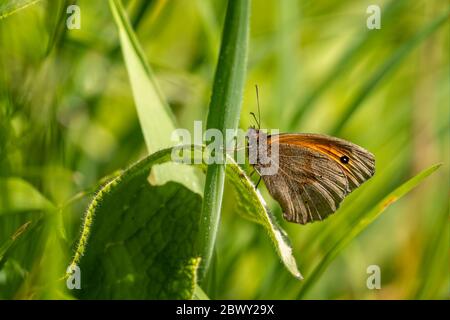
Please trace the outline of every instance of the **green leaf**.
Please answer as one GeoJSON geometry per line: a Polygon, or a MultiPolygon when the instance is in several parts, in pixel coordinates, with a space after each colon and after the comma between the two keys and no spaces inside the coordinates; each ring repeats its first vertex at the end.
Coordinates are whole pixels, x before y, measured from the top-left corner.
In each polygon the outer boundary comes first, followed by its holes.
{"type": "Polygon", "coordinates": [[[55,209],[54,205],[29,183],[20,178],[13,177],[11,178],[0,178],[0,215],[10,213],[30,211],[41,210],[45,211],[55,209]]]}
{"type": "MultiPolygon", "coordinates": [[[[191,298],[196,284],[196,272],[199,260],[194,244],[194,240],[198,234],[201,197],[176,183],[171,182],[161,186],[152,186],[146,183],[146,178],[153,166],[170,161],[173,148],[169,148],[160,151],[142,160],[125,171],[101,189],[92,201],[87,211],[78,246],[72,264],[80,266],[83,276],[80,298],[119,298],[123,297],[142,298],[191,298]],[[105,275],[98,278],[98,274],[105,275]]],[[[228,157],[226,174],[235,189],[238,200],[239,210],[242,216],[263,226],[274,244],[277,252],[286,268],[296,277],[301,279],[287,236],[270,212],[265,208],[263,199],[250,180],[232,158],[228,157]]],[[[197,289],[194,298],[203,299],[200,291],[197,289]]]]}
{"type": "Polygon", "coordinates": [[[2,3],[0,3],[0,20],[21,10],[31,5],[35,4],[42,0],[9,0],[7,1],[2,1],[2,3]]]}
{"type": "MultiPolygon", "coordinates": [[[[246,69],[250,15],[250,0],[245,0],[239,1],[229,1],[222,35],[221,46],[214,82],[207,122],[207,129],[219,129],[225,138],[226,129],[236,130],[239,120],[246,69]]],[[[210,164],[207,169],[201,218],[200,234],[198,241],[198,247],[201,252],[202,262],[200,273],[200,280],[204,276],[208,268],[213,253],[220,215],[223,194],[225,174],[225,164],[210,164]]]]}
{"type": "MultiPolygon", "coordinates": [[[[133,30],[120,0],[110,0],[109,2],[118,30],[123,54],[131,85],[133,95],[141,127],[148,150],[150,154],[156,151],[175,145],[179,141],[172,141],[171,136],[176,127],[174,117],[158,86],[150,66],[147,62],[145,55],[133,30]]],[[[154,169],[149,181],[155,185],[161,185],[169,181],[175,181],[181,183],[191,190],[200,194],[202,193],[201,183],[191,167],[182,166],[172,163],[154,169]]]]}
{"type": "Polygon", "coordinates": [[[306,279],[298,295],[298,299],[301,299],[317,281],[331,263],[342,251],[353,240],[370,225],[391,205],[409,192],[425,179],[427,177],[439,168],[442,164],[436,164],[418,174],[398,187],[377,204],[374,208],[362,215],[358,223],[348,230],[342,238],[338,240],[336,244],[329,250],[321,261],[313,271],[306,279]]]}
{"type": "Polygon", "coordinates": [[[265,202],[260,193],[255,188],[253,184],[242,169],[236,164],[232,158],[228,158],[228,162],[226,171],[227,177],[234,186],[238,200],[239,213],[244,217],[261,225],[265,228],[270,238],[275,246],[277,252],[283,263],[290,273],[299,279],[303,279],[298,269],[295,259],[292,254],[292,249],[285,231],[279,226],[271,212],[266,208],[265,202]]]}
{"type": "Polygon", "coordinates": [[[146,181],[150,171],[156,165],[170,160],[172,149],[169,148],[155,153],[132,166],[102,188],[94,198],[88,208],[78,246],[72,264],[80,266],[82,278],[82,287],[76,294],[81,298],[98,299],[191,299],[196,282],[196,271],[199,261],[194,251],[194,243],[198,233],[198,225],[201,206],[201,197],[178,183],[169,182],[161,186],[152,186],[146,181]]]}

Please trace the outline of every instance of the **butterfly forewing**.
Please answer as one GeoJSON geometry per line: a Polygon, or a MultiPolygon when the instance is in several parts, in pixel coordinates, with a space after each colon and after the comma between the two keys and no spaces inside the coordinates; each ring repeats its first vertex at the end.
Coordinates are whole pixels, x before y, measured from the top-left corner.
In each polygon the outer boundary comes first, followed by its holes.
{"type": "Polygon", "coordinates": [[[311,150],[315,150],[327,156],[341,167],[344,171],[349,181],[350,190],[352,191],[368,179],[373,176],[375,169],[375,158],[370,152],[359,146],[345,140],[325,135],[317,134],[283,134],[270,137],[269,143],[279,143],[281,146],[285,144],[294,147],[307,148],[311,150]]]}

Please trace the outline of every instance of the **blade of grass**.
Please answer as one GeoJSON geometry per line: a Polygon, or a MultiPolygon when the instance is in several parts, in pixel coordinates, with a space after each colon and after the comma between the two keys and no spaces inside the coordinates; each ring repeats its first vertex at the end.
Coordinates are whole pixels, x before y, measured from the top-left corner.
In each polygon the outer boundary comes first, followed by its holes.
{"type": "Polygon", "coordinates": [[[13,247],[14,243],[26,232],[32,223],[31,219],[19,227],[9,239],[1,246],[0,247],[0,268],[2,267],[4,262],[4,258],[8,251],[9,250],[13,247]]]}
{"type": "MultiPolygon", "coordinates": [[[[299,38],[297,24],[299,20],[297,2],[296,0],[280,1],[276,8],[277,23],[279,27],[276,33],[275,41],[276,49],[276,84],[273,96],[274,101],[273,104],[283,106],[288,110],[292,108],[292,97],[295,93],[294,85],[299,76],[298,71],[302,71],[297,69],[296,52],[297,43],[299,38]]],[[[269,108],[268,119],[277,119],[279,116],[279,109],[275,108],[269,108]]]]}
{"type": "MultiPolygon", "coordinates": [[[[376,33],[366,30],[363,35],[359,38],[343,53],[329,73],[325,77],[317,86],[317,87],[302,100],[296,109],[297,110],[290,119],[289,128],[291,131],[297,129],[297,126],[302,118],[310,109],[325,90],[330,87],[333,82],[339,78],[339,77],[352,62],[355,61],[354,58],[361,50],[365,48],[368,43],[376,37],[376,33]]],[[[396,13],[401,6],[400,5],[404,0],[399,1],[395,0],[389,3],[383,11],[383,20],[389,19],[394,13],[396,13]]]]}
{"type": "MultiPolygon", "coordinates": [[[[250,0],[229,1],[227,9],[222,37],[221,47],[214,82],[207,123],[207,129],[219,129],[225,137],[226,129],[236,129],[239,120],[246,67],[249,26],[250,0]]],[[[203,278],[210,262],[215,242],[220,214],[223,193],[225,173],[225,164],[210,164],[207,169],[206,179],[200,226],[200,233],[197,246],[202,258],[199,280],[203,278]]]]}
{"type": "Polygon", "coordinates": [[[300,290],[297,299],[302,299],[305,295],[317,281],[331,263],[342,251],[345,247],[370,225],[392,204],[408,193],[427,177],[439,168],[442,164],[436,164],[421,172],[406,182],[401,185],[388,195],[371,210],[364,214],[356,225],[347,232],[327,253],[319,264],[307,278],[300,290]]]}
{"type": "Polygon", "coordinates": [[[439,288],[446,285],[444,283],[449,283],[444,281],[449,278],[448,269],[448,253],[449,225],[448,220],[449,204],[447,203],[435,223],[436,227],[428,235],[427,240],[427,244],[424,251],[418,278],[423,279],[417,289],[411,297],[411,299],[419,300],[424,299],[434,299],[438,294],[439,288]],[[431,273],[434,277],[430,278],[431,273]],[[436,275],[441,275],[437,277],[436,275]]]}
{"type": "Polygon", "coordinates": [[[220,30],[216,20],[212,6],[212,3],[207,1],[197,0],[195,3],[198,9],[200,20],[202,24],[205,35],[206,36],[208,52],[208,58],[216,59],[218,47],[220,42],[220,30]]]}
{"type": "MultiPolygon", "coordinates": [[[[123,54],[129,76],[134,99],[147,148],[150,153],[175,145],[177,142],[171,140],[171,135],[175,128],[175,118],[170,109],[164,97],[160,91],[150,66],[147,62],[145,55],[133,30],[120,0],[110,0],[109,2],[118,30],[123,54]]],[[[177,181],[198,194],[202,193],[199,181],[192,168],[172,163],[163,166],[155,167],[151,174],[150,180],[152,184],[161,185],[168,181],[177,181]]]]}
{"type": "Polygon", "coordinates": [[[66,37],[67,29],[66,25],[67,13],[66,11],[71,3],[67,0],[63,1],[59,1],[55,4],[56,3],[48,3],[46,12],[47,18],[45,19],[47,26],[48,31],[50,36],[49,37],[47,48],[45,54],[46,57],[51,53],[54,48],[57,49],[62,43],[66,37]]]}
{"type": "Polygon", "coordinates": [[[147,13],[148,9],[155,5],[155,1],[153,0],[144,0],[139,3],[137,7],[131,20],[131,24],[134,30],[137,30],[138,27],[147,13]]]}
{"type": "Polygon", "coordinates": [[[449,14],[448,10],[447,12],[436,19],[420,31],[408,41],[401,46],[390,58],[381,65],[378,69],[363,85],[360,91],[356,96],[340,115],[339,119],[330,131],[333,136],[339,133],[349,120],[362,104],[363,100],[373,93],[378,84],[391,72],[395,70],[395,68],[400,66],[402,61],[406,58],[408,54],[412,52],[414,48],[422,42],[447,21],[449,14]]]}
{"type": "Polygon", "coordinates": [[[0,20],[21,10],[36,3],[42,1],[40,0],[10,0],[8,1],[3,2],[5,3],[0,4],[0,20]]]}
{"type": "Polygon", "coordinates": [[[0,215],[21,212],[38,210],[49,211],[53,211],[55,208],[54,204],[43,195],[28,182],[20,178],[14,177],[8,178],[0,178],[0,215]]]}

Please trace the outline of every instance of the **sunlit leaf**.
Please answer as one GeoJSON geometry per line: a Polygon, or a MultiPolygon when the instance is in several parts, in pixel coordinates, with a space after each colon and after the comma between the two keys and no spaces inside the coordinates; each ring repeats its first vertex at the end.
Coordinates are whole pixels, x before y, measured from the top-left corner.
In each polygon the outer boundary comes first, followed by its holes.
{"type": "Polygon", "coordinates": [[[303,279],[297,267],[296,261],[292,253],[292,248],[286,233],[279,225],[271,212],[267,208],[264,200],[253,184],[240,167],[230,158],[226,169],[227,177],[234,187],[236,195],[238,199],[237,204],[239,208],[239,212],[242,216],[263,226],[271,239],[281,260],[290,273],[299,279],[303,279]]]}

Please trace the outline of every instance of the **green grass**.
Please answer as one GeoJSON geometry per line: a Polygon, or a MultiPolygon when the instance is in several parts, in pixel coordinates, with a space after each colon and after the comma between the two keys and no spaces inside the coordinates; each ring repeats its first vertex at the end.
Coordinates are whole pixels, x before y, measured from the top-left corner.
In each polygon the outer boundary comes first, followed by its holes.
{"type": "Polygon", "coordinates": [[[317,283],[320,276],[334,259],[339,255],[346,246],[350,243],[362,232],[368,227],[391,205],[400,199],[441,166],[440,164],[430,167],[409,180],[394,190],[372,209],[360,215],[358,223],[351,227],[345,234],[325,255],[321,261],[304,283],[298,296],[299,300],[303,298],[305,294],[310,288],[312,284],[317,283]]]}
{"type": "MultiPolygon", "coordinates": [[[[229,2],[222,35],[221,49],[219,55],[206,125],[206,129],[217,129],[226,137],[226,130],[236,130],[239,122],[243,89],[246,71],[250,10],[250,0],[234,2],[229,2]]],[[[200,270],[200,277],[203,278],[208,269],[213,252],[220,217],[225,177],[225,165],[213,163],[207,167],[205,187],[200,224],[200,234],[198,244],[202,259],[200,270]]]]}
{"type": "Polygon", "coordinates": [[[0,7],[0,299],[142,298],[247,299],[448,299],[448,244],[449,118],[449,5],[438,0],[381,1],[382,30],[366,30],[366,3],[351,1],[252,1],[98,1],[78,0],[82,17],[81,30],[65,29],[67,1],[15,1],[3,1],[0,7]],[[248,128],[252,120],[248,112],[256,112],[255,84],[259,85],[263,126],[291,132],[317,132],[335,135],[357,143],[376,154],[376,175],[345,199],[338,211],[323,222],[302,226],[282,221],[280,207],[268,194],[262,183],[259,188],[268,208],[237,165],[214,165],[201,169],[168,163],[172,129],[180,127],[193,131],[193,120],[203,120],[207,129],[248,128]],[[94,289],[75,292],[66,289],[64,275],[74,257],[83,269],[82,287],[94,289]],[[367,266],[374,264],[381,266],[381,291],[366,288],[367,266]]]}

